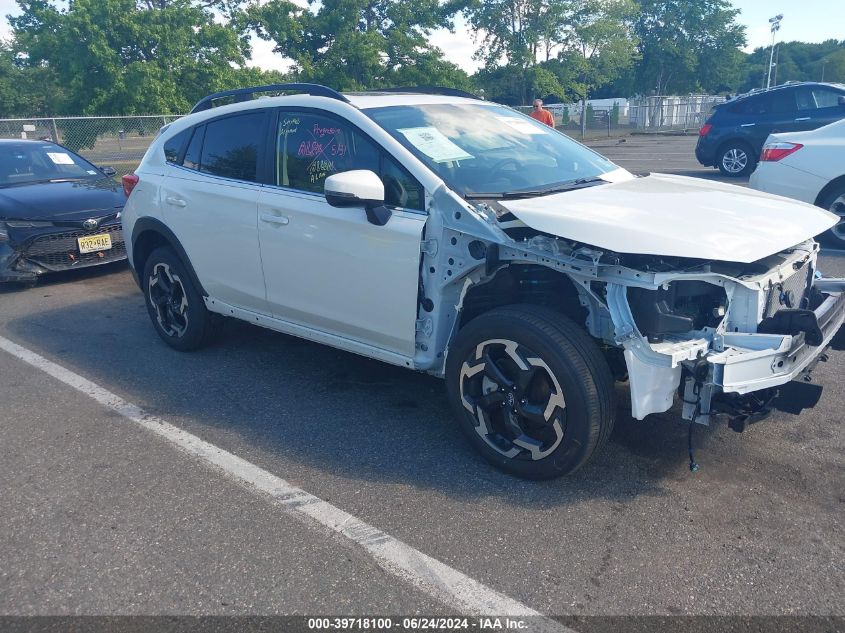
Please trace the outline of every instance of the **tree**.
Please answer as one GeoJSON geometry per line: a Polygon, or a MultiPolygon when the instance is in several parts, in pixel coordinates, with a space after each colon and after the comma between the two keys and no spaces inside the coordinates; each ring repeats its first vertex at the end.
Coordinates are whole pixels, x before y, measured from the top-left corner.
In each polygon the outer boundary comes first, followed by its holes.
{"type": "Polygon", "coordinates": [[[54,113],[53,103],[57,95],[62,93],[52,69],[42,66],[25,66],[8,43],[0,42],[0,118],[49,116],[54,113]]]}
{"type": "Polygon", "coordinates": [[[479,74],[479,81],[490,85],[494,91],[506,89],[509,96],[516,94],[518,102],[525,103],[534,97],[549,92],[562,95],[569,93],[584,99],[590,89],[612,79],[631,62],[633,50],[631,23],[637,8],[631,0],[474,0],[467,10],[471,25],[482,33],[476,57],[485,63],[484,71],[479,74]]]}
{"type": "Polygon", "coordinates": [[[745,44],[745,27],[734,21],[740,11],[731,7],[729,0],[640,0],[640,15],[635,24],[635,33],[639,40],[640,61],[637,65],[637,85],[644,93],[667,94],[680,94],[703,90],[714,91],[738,84],[742,59],[740,48],[745,44]]]}
{"type": "Polygon", "coordinates": [[[14,48],[22,58],[22,65],[29,68],[46,68],[62,79],[63,93],[56,97],[56,113],[81,114],[121,114],[184,113],[200,98],[210,92],[239,85],[245,77],[252,79],[264,74],[244,66],[249,54],[248,39],[229,25],[218,23],[209,7],[230,12],[237,2],[224,0],[200,3],[182,0],[75,0],[62,9],[52,0],[18,0],[22,13],[8,18],[13,29],[14,48]]]}
{"type": "Polygon", "coordinates": [[[636,39],[632,31],[632,22],[636,15],[636,7],[631,0],[582,0],[573,14],[566,35],[563,52],[559,56],[559,74],[567,74],[569,87],[580,99],[586,100],[594,88],[605,84],[613,80],[633,63],[636,50],[636,39]]]}
{"type": "Polygon", "coordinates": [[[477,82],[483,86],[488,96],[506,103],[525,103],[538,96],[548,93],[562,94],[567,92],[552,72],[538,67],[540,60],[549,60],[553,51],[560,46],[567,17],[571,10],[571,0],[471,0],[465,10],[470,25],[479,33],[475,58],[484,62],[484,68],[477,76],[477,82]]]}
{"type": "MultiPolygon", "coordinates": [[[[839,41],[833,39],[818,43],[808,43],[795,41],[778,43],[775,58],[777,63],[773,77],[778,84],[787,81],[816,81],[841,82],[845,81],[845,40],[839,41]]],[[[745,57],[743,76],[740,86],[743,91],[761,87],[765,85],[770,52],[770,47],[760,47],[745,57]]]]}
{"type": "Polygon", "coordinates": [[[405,84],[440,84],[458,87],[469,87],[469,79],[463,71],[443,58],[442,52],[430,43],[429,37],[435,28],[451,27],[451,17],[457,9],[449,4],[442,5],[436,0],[327,0],[304,8],[287,0],[271,0],[265,4],[253,4],[245,12],[243,22],[246,28],[254,30],[260,38],[275,42],[275,51],[294,62],[293,76],[297,79],[322,83],[338,89],[363,89],[405,84]]]}

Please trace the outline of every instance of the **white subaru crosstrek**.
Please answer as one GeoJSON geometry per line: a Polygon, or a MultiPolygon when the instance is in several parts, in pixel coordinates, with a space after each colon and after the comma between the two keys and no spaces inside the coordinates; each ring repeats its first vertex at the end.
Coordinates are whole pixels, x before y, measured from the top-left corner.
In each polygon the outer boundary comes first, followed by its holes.
{"type": "Polygon", "coordinates": [[[173,349],[191,350],[207,342],[222,314],[444,379],[455,413],[470,442],[492,463],[522,477],[547,478],[571,472],[586,463],[611,434],[615,413],[613,380],[628,380],[634,418],[668,410],[679,396],[682,419],[707,424],[715,414],[726,414],[737,431],[766,414],[779,386],[808,374],[845,319],[844,280],[822,278],[816,266],[818,246],[812,237],[829,229],[838,218],[816,207],[725,184],[662,174],[634,175],[556,131],[506,107],[444,90],[437,94],[383,92],[343,95],[321,85],[289,84],[216,93],[198,103],[193,113],[164,128],[135,172],[123,180],[130,194],[122,218],[130,259],[156,331],[173,349]],[[304,94],[252,99],[256,93],[287,90],[304,94]]]}

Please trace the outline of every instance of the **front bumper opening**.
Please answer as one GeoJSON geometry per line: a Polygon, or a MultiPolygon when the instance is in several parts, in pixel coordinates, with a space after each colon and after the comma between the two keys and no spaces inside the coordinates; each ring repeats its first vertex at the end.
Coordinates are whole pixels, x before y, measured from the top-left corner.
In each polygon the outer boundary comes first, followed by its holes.
{"type": "Polygon", "coordinates": [[[707,359],[713,365],[713,382],[725,393],[743,394],[779,386],[795,379],[811,368],[823,353],[845,320],[845,294],[826,296],[820,305],[812,312],[815,324],[808,317],[801,320],[808,331],[799,330],[792,334],[780,334],[762,333],[752,334],[734,333],[724,335],[725,351],[711,356],[707,359]]]}

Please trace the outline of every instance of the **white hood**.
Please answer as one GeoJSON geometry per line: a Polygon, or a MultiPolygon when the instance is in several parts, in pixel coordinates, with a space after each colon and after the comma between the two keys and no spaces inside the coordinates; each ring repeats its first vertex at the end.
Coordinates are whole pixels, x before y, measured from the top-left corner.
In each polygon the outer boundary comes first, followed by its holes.
{"type": "Polygon", "coordinates": [[[536,198],[502,201],[501,205],[533,229],[600,248],[622,253],[660,255],[742,262],[752,262],[790,247],[826,231],[838,221],[837,216],[814,206],[745,188],[697,178],[659,174],[644,176],[536,198]]]}

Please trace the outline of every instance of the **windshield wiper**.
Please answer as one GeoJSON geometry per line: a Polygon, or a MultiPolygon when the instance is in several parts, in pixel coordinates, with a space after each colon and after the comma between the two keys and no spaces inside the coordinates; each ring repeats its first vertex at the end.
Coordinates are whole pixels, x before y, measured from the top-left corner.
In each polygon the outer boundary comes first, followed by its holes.
{"type": "Polygon", "coordinates": [[[581,178],[561,184],[540,189],[528,190],[520,190],[500,192],[476,192],[464,194],[464,198],[468,200],[487,199],[514,199],[545,196],[550,194],[574,190],[608,182],[599,177],[590,177],[586,178],[581,178]]]}

